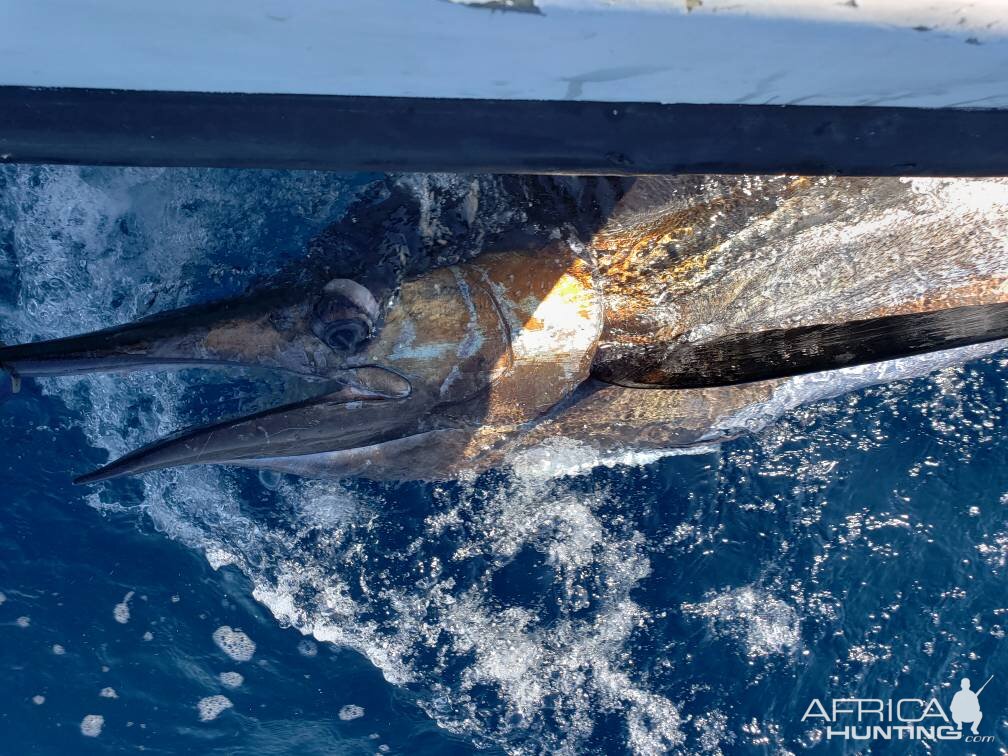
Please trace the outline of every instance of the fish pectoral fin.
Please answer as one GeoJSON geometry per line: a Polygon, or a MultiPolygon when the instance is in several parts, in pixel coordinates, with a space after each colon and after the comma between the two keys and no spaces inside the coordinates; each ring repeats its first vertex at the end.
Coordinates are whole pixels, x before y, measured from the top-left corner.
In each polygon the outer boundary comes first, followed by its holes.
{"type": "Polygon", "coordinates": [[[1008,303],[1000,303],[958,307],[926,312],[898,314],[836,324],[823,324],[726,335],[704,342],[652,347],[645,354],[607,362],[593,371],[593,376],[610,383],[633,388],[699,388],[739,384],[849,367],[1008,338],[1008,303]]]}

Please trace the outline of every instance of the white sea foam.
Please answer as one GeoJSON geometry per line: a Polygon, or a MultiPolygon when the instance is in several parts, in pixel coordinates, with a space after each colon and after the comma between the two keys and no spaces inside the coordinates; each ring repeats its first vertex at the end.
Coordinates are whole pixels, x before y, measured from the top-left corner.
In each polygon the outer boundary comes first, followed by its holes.
{"type": "Polygon", "coordinates": [[[45,696],[41,695],[34,695],[31,700],[33,704],[37,705],[41,705],[45,703],[45,696]]]}
{"type": "Polygon", "coordinates": [[[708,454],[716,451],[717,447],[712,443],[698,444],[686,447],[639,451],[631,449],[616,449],[601,451],[580,440],[561,437],[551,439],[516,454],[510,462],[515,473],[525,479],[543,481],[558,477],[582,475],[600,467],[611,468],[619,466],[642,467],[671,456],[708,454]]]}
{"type": "Polygon", "coordinates": [[[241,674],[235,671],[229,671],[225,672],[221,672],[218,677],[222,685],[229,688],[238,688],[243,684],[244,678],[241,674]]]}
{"type": "Polygon", "coordinates": [[[99,692],[99,696],[103,698],[113,699],[117,699],[118,695],[114,688],[110,687],[105,687],[99,692]]]}
{"type": "Polygon", "coordinates": [[[222,695],[214,695],[198,700],[197,707],[200,722],[207,722],[215,720],[224,711],[233,707],[233,703],[226,697],[222,695]]]}
{"type": "Polygon", "coordinates": [[[363,717],[365,713],[364,708],[353,704],[345,705],[339,710],[338,715],[339,719],[343,721],[351,721],[363,717]]]}
{"type": "Polygon", "coordinates": [[[89,737],[97,737],[101,734],[104,724],[104,718],[102,715],[90,714],[84,717],[80,725],[80,730],[83,735],[89,737]]]}
{"type": "Polygon", "coordinates": [[[113,609],[113,615],[116,622],[120,624],[125,624],[129,622],[130,618],[130,610],[129,603],[134,594],[134,591],[129,591],[120,602],[115,605],[113,609]]]}
{"type": "Polygon", "coordinates": [[[215,630],[212,637],[217,646],[228,656],[235,661],[249,661],[255,653],[256,645],[243,631],[226,626],[222,626],[215,630]]]}
{"type": "Polygon", "coordinates": [[[989,537],[989,540],[977,545],[976,549],[986,564],[995,569],[1002,570],[1008,563],[1008,531],[1004,530],[1000,530],[989,537]]]}
{"type": "MultiPolygon", "coordinates": [[[[628,596],[636,584],[650,573],[640,534],[611,524],[597,511],[611,502],[603,496],[581,500],[550,481],[500,477],[491,484],[441,490],[431,503],[434,512],[415,534],[413,559],[423,564],[423,579],[381,575],[384,529],[396,525],[382,522],[352,532],[358,548],[372,557],[346,565],[352,572],[333,571],[320,551],[288,553],[287,564],[269,581],[257,581],[254,595],[284,623],[311,630],[317,639],[353,646],[369,657],[391,682],[422,684],[435,691],[437,700],[423,704],[441,726],[490,743],[482,716],[502,717],[517,732],[532,733],[533,748],[574,753],[590,734],[595,711],[624,711],[628,749],[640,753],[658,753],[682,742],[680,714],[674,702],[645,688],[625,661],[622,651],[633,633],[649,615],[628,596]],[[553,574],[551,596],[521,593],[525,604],[503,607],[476,587],[505,577],[507,565],[517,559],[531,559],[553,574]],[[353,599],[349,578],[383,586],[373,602],[353,599]],[[410,660],[436,637],[442,660],[428,667],[410,660]],[[483,716],[463,702],[480,691],[494,691],[483,716]],[[446,560],[437,546],[446,537],[458,546],[446,560]],[[544,618],[556,601],[562,608],[560,617],[544,618]],[[464,578],[469,565],[481,565],[474,575],[464,578]]],[[[325,533],[334,555],[351,534],[325,533]]],[[[311,522],[301,522],[306,533],[317,532],[311,522]]]]}
{"type": "Polygon", "coordinates": [[[6,602],[7,598],[5,594],[1,591],[0,592],[0,605],[1,605],[6,602]]]}
{"type": "Polygon", "coordinates": [[[776,654],[786,654],[796,650],[800,643],[799,620],[796,610],[788,604],[765,591],[751,586],[747,586],[714,596],[703,602],[683,605],[682,609],[685,614],[705,619],[715,633],[731,636],[741,641],[748,656],[752,658],[776,654]]]}
{"type": "Polygon", "coordinates": [[[225,549],[211,547],[205,550],[205,555],[209,563],[214,570],[218,570],[222,567],[236,563],[237,559],[234,555],[225,549]]]}

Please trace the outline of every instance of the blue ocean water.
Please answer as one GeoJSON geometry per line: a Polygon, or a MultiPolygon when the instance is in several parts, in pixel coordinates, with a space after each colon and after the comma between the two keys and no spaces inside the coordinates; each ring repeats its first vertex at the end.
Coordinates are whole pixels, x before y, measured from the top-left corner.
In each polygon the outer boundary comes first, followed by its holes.
{"type": "MultiPolygon", "coordinates": [[[[269,391],[246,377],[230,380],[196,371],[29,381],[0,407],[0,753],[441,754],[488,753],[998,753],[1008,749],[1005,570],[1008,563],[1008,440],[1003,426],[1008,359],[998,353],[915,378],[856,390],[795,408],[785,402],[757,432],[693,454],[563,476],[584,460],[555,460],[553,474],[527,469],[443,485],[308,481],[226,469],[190,468],[79,489],[69,479],[133,447],[186,425],[249,410],[269,391]],[[964,675],[979,683],[994,677],[982,695],[984,744],[826,741],[804,714],[812,698],[936,698],[946,707],[964,675]]],[[[306,239],[334,220],[373,177],[289,172],[49,168],[0,167],[0,340],[7,342],[69,334],[240,291],[248,282],[297,259],[306,239]]]]}

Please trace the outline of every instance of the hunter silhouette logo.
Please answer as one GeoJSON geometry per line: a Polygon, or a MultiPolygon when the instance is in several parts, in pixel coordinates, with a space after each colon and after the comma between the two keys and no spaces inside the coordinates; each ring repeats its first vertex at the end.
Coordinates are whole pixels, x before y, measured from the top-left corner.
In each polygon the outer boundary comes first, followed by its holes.
{"type": "Polygon", "coordinates": [[[848,698],[827,699],[825,703],[817,698],[811,701],[800,721],[820,726],[827,740],[838,739],[863,741],[884,740],[961,741],[965,743],[994,743],[994,735],[979,735],[979,725],[983,718],[979,697],[993,678],[992,674],[977,691],[973,692],[969,678],[962,679],[947,711],[937,699],[907,698],[892,699],[848,698]],[[964,725],[970,725],[965,732],[964,725]]]}
{"type": "Polygon", "coordinates": [[[979,696],[993,677],[993,674],[975,693],[970,690],[970,678],[961,679],[961,688],[952,699],[950,709],[953,720],[961,731],[964,722],[972,724],[971,731],[973,735],[978,735],[978,726],[983,717],[979,702],[979,696]]]}

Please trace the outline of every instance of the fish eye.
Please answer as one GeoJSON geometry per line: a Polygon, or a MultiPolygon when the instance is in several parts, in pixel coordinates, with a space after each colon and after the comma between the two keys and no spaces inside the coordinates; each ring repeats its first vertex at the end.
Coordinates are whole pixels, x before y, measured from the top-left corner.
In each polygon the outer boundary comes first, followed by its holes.
{"type": "Polygon", "coordinates": [[[346,353],[354,353],[362,349],[374,334],[378,313],[378,305],[371,293],[363,286],[348,279],[335,279],[326,285],[312,312],[311,325],[313,333],[335,351],[346,353]]]}
{"type": "Polygon", "coordinates": [[[357,352],[370,338],[371,333],[365,322],[353,319],[346,319],[324,325],[320,324],[321,328],[320,338],[328,345],[336,351],[351,353],[357,352]]]}

